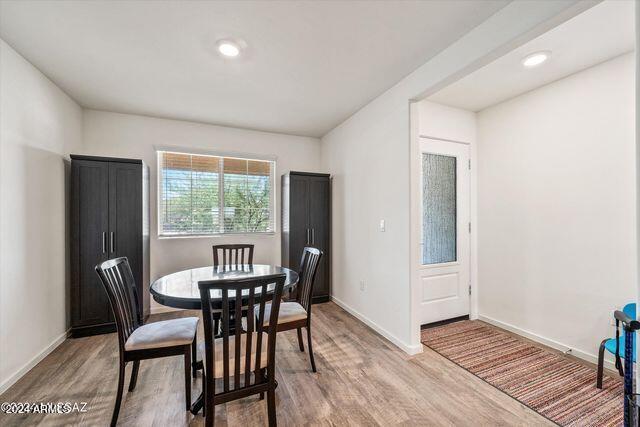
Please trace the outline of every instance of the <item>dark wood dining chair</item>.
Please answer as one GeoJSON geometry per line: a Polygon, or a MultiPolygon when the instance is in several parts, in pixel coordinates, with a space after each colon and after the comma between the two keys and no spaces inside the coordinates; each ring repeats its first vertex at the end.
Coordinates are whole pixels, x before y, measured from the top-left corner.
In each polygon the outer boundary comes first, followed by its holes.
{"type": "Polygon", "coordinates": [[[279,274],[259,278],[241,279],[232,279],[220,281],[202,281],[198,283],[200,293],[205,337],[204,390],[205,426],[214,426],[215,405],[257,394],[262,396],[266,391],[269,426],[276,426],[275,389],[277,385],[275,378],[275,365],[276,329],[264,326],[267,306],[270,306],[271,324],[276,324],[286,274],[279,274]],[[215,339],[211,291],[221,294],[222,317],[222,337],[215,339]],[[231,316],[230,307],[238,314],[242,311],[243,305],[247,307],[247,318],[245,331],[242,326],[241,316],[231,316]],[[216,379],[220,385],[216,391],[216,379]],[[234,332],[231,336],[229,332],[233,327],[234,332]],[[266,292],[273,287],[272,294],[266,292]]]}
{"type": "Polygon", "coordinates": [[[213,267],[232,265],[253,264],[253,260],[254,244],[226,244],[224,245],[212,245],[213,253],[213,267]]]}
{"type": "MultiPolygon", "coordinates": [[[[253,264],[254,244],[224,244],[220,245],[212,245],[213,255],[213,268],[229,266],[231,268],[245,264],[253,264]]],[[[214,331],[217,331],[218,336],[220,332],[220,312],[214,312],[214,331]]]]}
{"type": "Polygon", "coordinates": [[[141,360],[178,355],[184,355],[186,409],[190,410],[191,400],[191,363],[195,363],[196,347],[196,332],[199,319],[195,317],[188,317],[156,322],[142,325],[140,319],[138,297],[132,273],[126,257],[121,257],[98,264],[95,268],[106,291],[113,311],[117,328],[119,348],[119,378],[115,405],[111,420],[111,427],[116,425],[120,408],[125,379],[125,367],[128,362],[133,362],[128,391],[133,391],[136,385],[139,368],[141,360]]]}
{"type": "MultiPolygon", "coordinates": [[[[321,250],[311,247],[304,247],[299,273],[299,279],[297,289],[297,295],[294,301],[282,302],[280,306],[277,327],[278,332],[296,329],[298,336],[298,340],[300,351],[304,351],[304,346],[302,336],[302,327],[306,328],[307,334],[308,348],[312,371],[317,372],[313,353],[311,333],[311,300],[313,292],[313,287],[320,260],[323,254],[321,250]]],[[[265,327],[271,325],[270,307],[267,307],[267,313],[265,317],[265,327]]]]}

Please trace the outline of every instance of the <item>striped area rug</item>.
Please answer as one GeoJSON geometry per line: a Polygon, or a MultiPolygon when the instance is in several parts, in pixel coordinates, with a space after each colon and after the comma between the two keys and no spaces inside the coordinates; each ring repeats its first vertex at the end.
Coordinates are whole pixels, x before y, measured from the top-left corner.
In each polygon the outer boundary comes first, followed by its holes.
{"type": "Polygon", "coordinates": [[[605,375],[602,390],[596,388],[596,370],[562,355],[535,345],[524,339],[481,322],[468,320],[422,330],[422,343],[552,421],[563,426],[621,426],[623,419],[623,388],[621,379],[605,375]]]}

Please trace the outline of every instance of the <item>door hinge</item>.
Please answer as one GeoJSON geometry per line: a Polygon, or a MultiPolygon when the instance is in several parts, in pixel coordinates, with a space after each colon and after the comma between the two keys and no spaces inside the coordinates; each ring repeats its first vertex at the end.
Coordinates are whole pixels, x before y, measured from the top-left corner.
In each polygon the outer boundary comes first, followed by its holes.
{"type": "Polygon", "coordinates": [[[471,221],[470,223],[469,221],[468,226],[469,233],[471,233],[471,221]]]}
{"type": "Polygon", "coordinates": [[[468,163],[468,169],[471,170],[471,161],[469,158],[468,163]]]}
{"type": "Polygon", "coordinates": [[[469,285],[468,292],[470,296],[472,292],[471,289],[471,285],[469,285]]]}

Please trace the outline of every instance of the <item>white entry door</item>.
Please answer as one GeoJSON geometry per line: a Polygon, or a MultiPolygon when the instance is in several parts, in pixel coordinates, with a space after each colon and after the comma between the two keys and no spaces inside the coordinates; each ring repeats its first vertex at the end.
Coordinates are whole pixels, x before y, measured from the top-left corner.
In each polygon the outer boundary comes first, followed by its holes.
{"type": "Polygon", "coordinates": [[[470,288],[470,270],[469,175],[469,146],[466,144],[436,140],[422,137],[420,141],[421,149],[421,240],[419,272],[420,288],[420,315],[421,325],[469,314],[470,288]]]}

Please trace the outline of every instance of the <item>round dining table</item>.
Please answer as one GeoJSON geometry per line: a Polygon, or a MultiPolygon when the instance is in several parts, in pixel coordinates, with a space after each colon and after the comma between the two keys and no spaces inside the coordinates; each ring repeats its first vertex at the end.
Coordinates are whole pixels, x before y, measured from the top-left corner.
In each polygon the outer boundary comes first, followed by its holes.
{"type": "MultiPolygon", "coordinates": [[[[158,279],[151,285],[150,292],[156,302],[165,306],[184,309],[201,309],[200,293],[198,286],[199,281],[207,281],[256,278],[284,273],[286,276],[283,291],[283,295],[293,289],[298,281],[298,273],[293,270],[279,266],[258,264],[243,264],[245,265],[210,266],[191,269],[169,274],[158,279]]],[[[222,298],[220,290],[211,289],[212,303],[221,306],[212,308],[221,308],[222,298]]],[[[235,301],[234,291],[229,291],[229,301],[235,301]]],[[[268,294],[272,292],[275,285],[269,284],[267,290],[268,294]]],[[[256,297],[260,292],[256,288],[256,297]]]]}
{"type": "MultiPolygon", "coordinates": [[[[175,308],[201,310],[201,302],[198,282],[205,281],[257,278],[285,273],[286,277],[283,290],[283,294],[291,292],[298,282],[298,273],[293,270],[279,266],[256,264],[245,264],[241,265],[212,266],[196,268],[169,274],[158,279],[151,285],[150,292],[156,302],[163,305],[175,308]]],[[[210,293],[214,310],[222,308],[222,296],[220,290],[212,289],[210,293]]],[[[191,407],[191,411],[195,416],[204,406],[204,397],[202,392],[191,407]]],[[[229,291],[229,302],[232,303],[236,297],[233,291],[229,291]]],[[[269,284],[267,288],[267,294],[272,294],[275,284],[269,284]]],[[[195,368],[199,370],[203,369],[202,361],[197,361],[195,368]]],[[[256,288],[256,300],[260,295],[260,289],[256,288]]]]}

